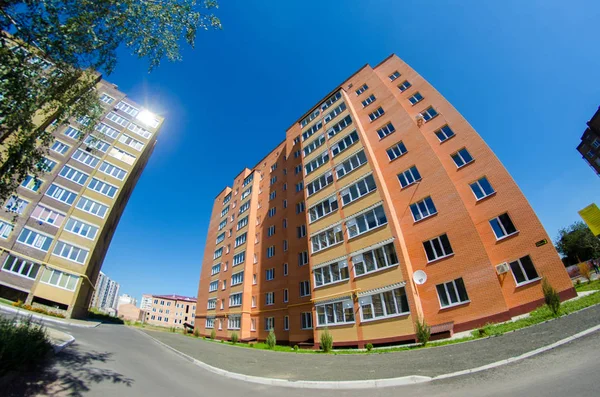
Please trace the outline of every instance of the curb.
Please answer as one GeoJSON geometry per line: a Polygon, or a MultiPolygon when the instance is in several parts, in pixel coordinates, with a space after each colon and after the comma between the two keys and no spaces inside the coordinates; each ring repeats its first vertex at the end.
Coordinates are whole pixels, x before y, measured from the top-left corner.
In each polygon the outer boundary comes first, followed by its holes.
{"type": "Polygon", "coordinates": [[[57,345],[53,345],[54,355],[61,353],[65,348],[69,346],[73,343],[75,342],[75,338],[71,335],[69,335],[70,337],[70,339],[62,343],[57,345]]]}
{"type": "Polygon", "coordinates": [[[46,316],[42,316],[31,312],[26,310],[17,309],[10,307],[2,305],[0,307],[0,311],[15,313],[22,316],[31,317],[38,320],[42,320],[44,322],[53,323],[63,325],[76,327],[81,328],[94,328],[98,327],[101,323],[100,322],[91,324],[92,325],[77,324],[66,321],[61,320],[57,318],[53,318],[46,316]]]}
{"type": "Polygon", "coordinates": [[[452,378],[483,371],[526,359],[556,348],[600,330],[600,324],[551,344],[520,355],[474,368],[440,375],[433,377],[415,375],[393,378],[350,381],[298,381],[254,376],[241,374],[232,372],[212,366],[183,353],[140,330],[134,329],[152,340],[156,343],[172,351],[176,354],[198,366],[213,373],[232,379],[266,385],[283,387],[309,389],[365,389],[402,386],[452,378]]]}

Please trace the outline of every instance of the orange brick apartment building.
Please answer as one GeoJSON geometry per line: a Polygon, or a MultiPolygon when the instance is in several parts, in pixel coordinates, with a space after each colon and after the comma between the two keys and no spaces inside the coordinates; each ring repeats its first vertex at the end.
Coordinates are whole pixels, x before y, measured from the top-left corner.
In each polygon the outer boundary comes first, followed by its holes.
{"type": "Polygon", "coordinates": [[[215,330],[218,338],[226,339],[236,331],[242,340],[264,339],[272,327],[279,341],[294,343],[319,341],[320,332],[327,326],[337,346],[363,346],[367,343],[382,344],[414,340],[414,323],[422,316],[439,336],[496,321],[504,321],[544,303],[539,280],[545,275],[565,300],[576,293],[552,243],[536,247],[536,242],[550,239],[527,201],[502,164],[473,128],[436,90],[394,54],[375,67],[364,66],[324,98],[287,130],[286,139],[252,169],[245,169],[215,198],[199,284],[196,328],[205,336],[215,330]],[[428,280],[417,286],[413,280],[413,272],[424,271],[428,280]]]}
{"type": "Polygon", "coordinates": [[[155,295],[143,294],[141,309],[143,313],[142,317],[144,322],[153,325],[165,327],[169,327],[183,328],[185,323],[194,326],[195,321],[196,303],[196,298],[177,295],[155,295]]]}

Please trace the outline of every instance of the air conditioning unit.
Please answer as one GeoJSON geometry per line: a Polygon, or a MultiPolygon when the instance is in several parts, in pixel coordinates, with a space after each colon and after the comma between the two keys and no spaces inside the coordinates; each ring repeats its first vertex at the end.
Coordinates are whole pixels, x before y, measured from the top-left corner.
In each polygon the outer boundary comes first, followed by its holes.
{"type": "Polygon", "coordinates": [[[506,273],[509,271],[509,266],[507,262],[496,265],[496,271],[498,275],[506,273]]]}

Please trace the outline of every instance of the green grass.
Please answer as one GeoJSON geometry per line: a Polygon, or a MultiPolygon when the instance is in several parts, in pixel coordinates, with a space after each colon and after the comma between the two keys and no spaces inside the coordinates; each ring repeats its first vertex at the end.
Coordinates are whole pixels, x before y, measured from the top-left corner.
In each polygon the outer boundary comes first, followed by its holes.
{"type": "Polygon", "coordinates": [[[0,377],[11,371],[30,371],[42,362],[52,349],[51,344],[46,334],[45,328],[41,325],[32,323],[31,318],[25,321],[18,322],[14,319],[7,319],[0,316],[0,377]]]}
{"type": "Polygon", "coordinates": [[[7,299],[1,298],[0,299],[0,303],[4,303],[8,305],[9,305],[13,306],[11,305],[15,302],[7,299]]]}
{"type": "Polygon", "coordinates": [[[600,279],[599,279],[589,282],[583,282],[579,284],[575,285],[576,290],[579,292],[583,291],[600,290],[600,279]]]}
{"type": "Polygon", "coordinates": [[[99,321],[107,323],[122,324],[124,324],[124,322],[121,318],[111,316],[107,314],[101,312],[96,309],[93,308],[88,311],[88,319],[93,320],[99,321]]]}

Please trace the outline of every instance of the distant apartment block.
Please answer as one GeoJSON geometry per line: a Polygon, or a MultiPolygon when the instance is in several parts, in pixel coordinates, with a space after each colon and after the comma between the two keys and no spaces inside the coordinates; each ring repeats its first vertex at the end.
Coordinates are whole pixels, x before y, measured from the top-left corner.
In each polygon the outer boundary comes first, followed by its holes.
{"type": "Polygon", "coordinates": [[[366,65],[329,93],[289,127],[284,140],[253,167],[242,170],[215,198],[203,259],[196,314],[196,328],[203,336],[215,331],[219,339],[229,339],[234,331],[243,340],[264,340],[272,328],[281,342],[318,344],[321,332],[328,327],[336,346],[380,345],[415,341],[415,322],[422,317],[432,328],[433,337],[442,337],[491,322],[504,321],[543,304],[541,280],[545,276],[564,299],[575,296],[573,286],[557,253],[543,227],[517,185],[488,146],[455,108],[407,64],[393,54],[375,67],[366,65]]]}
{"type": "Polygon", "coordinates": [[[151,294],[143,294],[140,304],[140,309],[146,311],[152,308],[152,301],[153,299],[151,294]]]}
{"type": "MultiPolygon", "coordinates": [[[[194,297],[188,297],[177,295],[151,295],[150,306],[145,305],[144,311],[145,311],[144,319],[145,323],[158,326],[183,328],[184,324],[194,326],[195,322],[196,303],[197,299],[194,297]]],[[[146,298],[148,295],[144,295],[146,298]]]]}
{"type": "MultiPolygon", "coordinates": [[[[98,75],[95,86],[104,110],[101,120],[95,127],[94,136],[82,136],[81,126],[90,122],[87,118],[72,120],[66,125],[55,125],[51,117],[40,121],[40,127],[49,129],[55,138],[42,165],[45,172],[38,179],[30,175],[23,180],[14,195],[1,205],[0,213],[0,296],[12,299],[20,299],[29,304],[49,306],[69,317],[85,316],[94,295],[94,286],[103,280],[99,276],[105,255],[124,208],[154,148],[157,136],[163,120],[129,98],[114,85],[104,80],[98,75]]],[[[97,291],[92,307],[116,306],[116,292],[114,304],[97,291]]]]}
{"type": "Polygon", "coordinates": [[[581,143],[577,146],[577,150],[581,153],[582,157],[595,172],[596,174],[600,176],[600,107],[593,116],[590,121],[587,122],[588,127],[584,132],[581,138],[581,143]]]}
{"type": "Polygon", "coordinates": [[[90,303],[90,308],[96,308],[100,310],[117,310],[118,296],[120,284],[110,278],[102,272],[100,272],[97,281],[95,290],[90,303]]]}
{"type": "Polygon", "coordinates": [[[118,297],[117,310],[120,305],[122,305],[129,304],[135,306],[137,305],[137,299],[127,294],[123,294],[118,297]]]}

